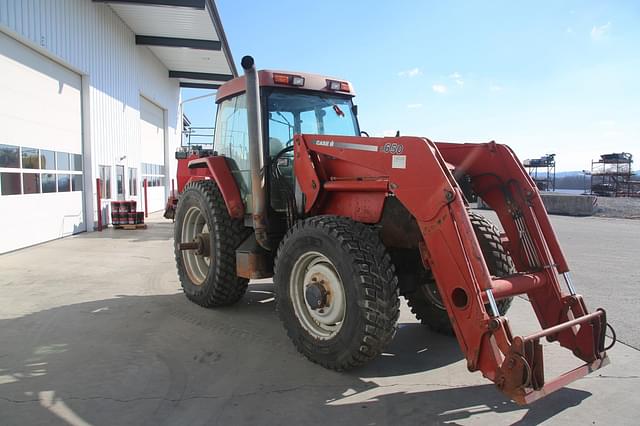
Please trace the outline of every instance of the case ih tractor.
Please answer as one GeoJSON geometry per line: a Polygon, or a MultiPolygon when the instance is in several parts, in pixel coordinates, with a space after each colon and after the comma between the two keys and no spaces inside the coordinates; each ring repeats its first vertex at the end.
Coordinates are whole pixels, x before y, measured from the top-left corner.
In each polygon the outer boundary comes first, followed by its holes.
{"type": "Polygon", "coordinates": [[[178,152],[178,200],[175,215],[175,255],[179,277],[186,296],[198,305],[213,307],[234,304],[245,294],[249,279],[274,277],[277,311],[294,346],[309,359],[330,369],[341,370],[358,366],[379,355],[395,334],[400,305],[399,296],[404,296],[416,317],[435,331],[455,335],[471,372],[478,370],[516,403],[527,404],[609,363],[605,345],[606,313],[600,308],[591,313],[572,285],[569,269],[535,185],[509,147],[495,143],[471,144],[436,143],[421,137],[374,138],[359,130],[351,85],[346,81],[309,74],[255,70],[253,58],[242,58],[245,75],[220,86],[217,96],[218,109],[213,151],[178,152]],[[505,314],[514,296],[525,293],[539,321],[542,330],[527,336],[513,336],[505,314]],[[545,380],[542,342],[544,338],[558,343],[580,359],[583,365],[550,381],[545,380]],[[469,181],[477,194],[496,211],[504,230],[503,234],[485,218],[471,211],[458,182],[469,181]]]}

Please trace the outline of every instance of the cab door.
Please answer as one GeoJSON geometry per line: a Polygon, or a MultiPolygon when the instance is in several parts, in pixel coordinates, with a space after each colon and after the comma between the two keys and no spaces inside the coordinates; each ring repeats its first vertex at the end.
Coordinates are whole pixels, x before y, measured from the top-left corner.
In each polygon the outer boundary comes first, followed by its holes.
{"type": "Polygon", "coordinates": [[[232,174],[238,186],[241,197],[245,206],[245,213],[250,215],[253,211],[251,193],[251,174],[249,152],[248,128],[246,102],[246,98],[243,94],[238,96],[224,100],[219,104],[218,109],[214,139],[214,148],[220,156],[225,156],[232,174]]]}

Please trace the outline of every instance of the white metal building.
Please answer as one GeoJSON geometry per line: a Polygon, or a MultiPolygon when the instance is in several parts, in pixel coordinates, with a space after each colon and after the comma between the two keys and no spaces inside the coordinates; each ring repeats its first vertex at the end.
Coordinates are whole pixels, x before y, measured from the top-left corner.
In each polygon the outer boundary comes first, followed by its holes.
{"type": "Polygon", "coordinates": [[[147,178],[149,211],[161,210],[168,195],[176,164],[173,154],[181,139],[180,110],[180,87],[216,88],[237,74],[213,0],[28,0],[0,0],[0,253],[80,232],[93,230],[97,224],[97,209],[101,207],[106,224],[109,200],[136,199],[140,211],[143,204],[143,180],[147,178]],[[96,180],[102,178],[102,206],[96,206],[96,180]]]}

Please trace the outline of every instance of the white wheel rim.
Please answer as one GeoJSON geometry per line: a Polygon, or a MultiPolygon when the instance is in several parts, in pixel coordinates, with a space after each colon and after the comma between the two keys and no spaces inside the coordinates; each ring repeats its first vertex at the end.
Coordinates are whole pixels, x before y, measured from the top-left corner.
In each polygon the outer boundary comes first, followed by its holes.
{"type": "Polygon", "coordinates": [[[341,328],[345,318],[346,306],[346,298],[343,283],[333,263],[325,256],[317,252],[307,252],[298,258],[292,269],[290,280],[290,292],[294,311],[301,325],[315,338],[321,340],[327,340],[335,336],[341,328]],[[327,304],[321,309],[313,309],[306,300],[305,292],[314,279],[316,283],[322,281],[323,286],[327,293],[327,304]]]}
{"type": "MultiPolygon", "coordinates": [[[[210,262],[211,260],[209,256],[198,255],[195,250],[182,250],[182,256],[187,274],[192,283],[199,286],[203,284],[208,274],[210,262]]],[[[199,207],[193,206],[187,211],[182,225],[181,239],[181,243],[193,242],[199,234],[208,233],[209,229],[205,217],[199,207]]]]}

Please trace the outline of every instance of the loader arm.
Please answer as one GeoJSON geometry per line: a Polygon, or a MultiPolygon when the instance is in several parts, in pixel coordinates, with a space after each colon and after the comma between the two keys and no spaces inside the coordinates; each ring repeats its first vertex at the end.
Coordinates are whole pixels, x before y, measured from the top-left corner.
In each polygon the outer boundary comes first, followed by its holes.
{"type": "Polygon", "coordinates": [[[576,294],[568,274],[568,267],[550,223],[537,189],[509,147],[497,144],[436,144],[425,138],[408,137],[386,138],[366,138],[320,135],[296,135],[295,140],[295,175],[304,197],[304,211],[309,214],[339,214],[368,223],[379,221],[385,197],[396,197],[415,219],[422,237],[419,247],[424,266],[433,272],[442,299],[470,371],[480,371],[514,401],[521,404],[529,403],[608,363],[604,345],[606,314],[601,308],[590,314],[581,296],[576,294]],[[451,169],[471,176],[475,191],[497,212],[506,234],[505,241],[518,271],[516,275],[499,278],[491,277],[467,212],[468,207],[451,169]],[[526,337],[513,336],[507,318],[499,315],[495,300],[512,296],[526,293],[543,330],[526,337]],[[584,362],[582,366],[549,382],[545,382],[541,340],[544,336],[550,341],[556,340],[584,362]],[[568,285],[568,292],[562,292],[558,274],[562,274],[568,285]]]}

